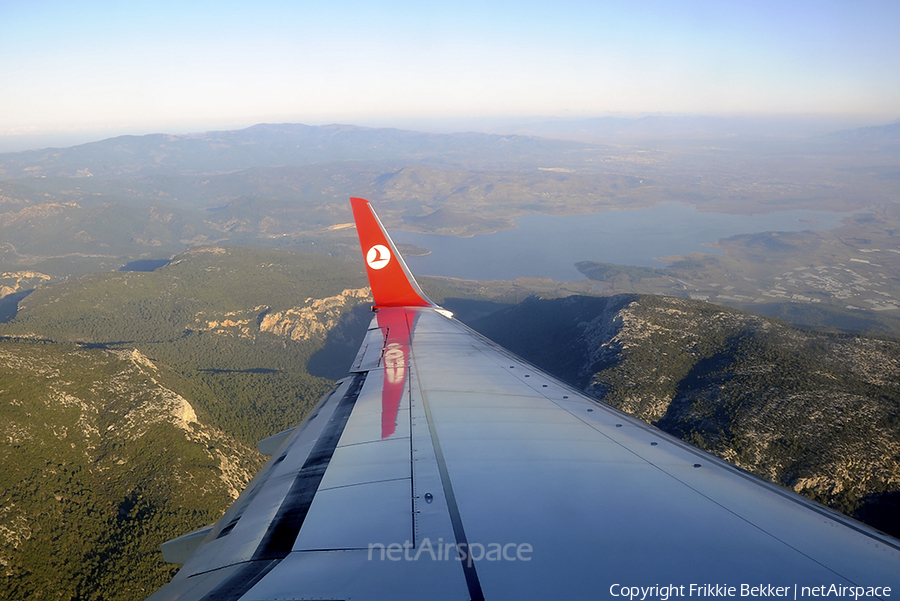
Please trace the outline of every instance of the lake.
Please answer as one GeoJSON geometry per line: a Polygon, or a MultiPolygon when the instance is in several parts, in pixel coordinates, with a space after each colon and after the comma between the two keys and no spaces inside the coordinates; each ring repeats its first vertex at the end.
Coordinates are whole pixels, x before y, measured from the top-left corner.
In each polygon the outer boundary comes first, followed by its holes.
{"type": "Polygon", "coordinates": [[[730,236],[771,231],[829,230],[841,225],[841,220],[853,213],[803,210],[781,211],[762,214],[742,215],[698,211],[692,206],[666,202],[655,207],[630,210],[612,210],[589,215],[557,216],[533,214],[516,219],[516,229],[464,238],[394,230],[390,233],[395,242],[411,244],[430,250],[431,254],[421,257],[405,257],[413,273],[478,280],[541,277],[562,281],[577,281],[585,278],[573,267],[576,262],[587,260],[637,266],[663,267],[667,265],[657,258],[701,252],[715,254],[721,251],[708,245],[730,236]]]}

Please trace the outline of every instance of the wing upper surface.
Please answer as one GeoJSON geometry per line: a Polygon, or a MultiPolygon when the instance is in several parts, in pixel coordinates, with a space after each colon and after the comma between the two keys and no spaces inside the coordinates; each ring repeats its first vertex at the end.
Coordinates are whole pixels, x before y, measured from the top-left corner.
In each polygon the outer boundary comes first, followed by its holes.
{"type": "Polygon", "coordinates": [[[897,541],[742,471],[576,391],[479,336],[429,303],[411,306],[383,306],[376,312],[351,372],[284,443],[173,580],[154,599],[542,599],[610,597],[612,585],[644,586],[697,584],[890,587],[900,591],[900,548],[897,541]]]}

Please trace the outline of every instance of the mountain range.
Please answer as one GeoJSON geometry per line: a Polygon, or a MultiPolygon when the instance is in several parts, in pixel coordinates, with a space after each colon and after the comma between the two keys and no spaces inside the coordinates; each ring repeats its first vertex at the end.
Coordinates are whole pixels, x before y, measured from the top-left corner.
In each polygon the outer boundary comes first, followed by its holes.
{"type": "Polygon", "coordinates": [[[471,133],[433,134],[387,128],[374,129],[348,125],[309,126],[301,124],[260,124],[242,130],[210,132],[184,135],[153,134],[141,136],[123,136],[66,148],[56,148],[0,154],[0,179],[15,179],[26,177],[91,177],[108,178],[137,177],[163,173],[168,174],[224,173],[258,167],[272,167],[358,161],[429,161],[486,166],[533,165],[555,160],[558,155],[583,150],[581,143],[524,136],[471,133]]]}

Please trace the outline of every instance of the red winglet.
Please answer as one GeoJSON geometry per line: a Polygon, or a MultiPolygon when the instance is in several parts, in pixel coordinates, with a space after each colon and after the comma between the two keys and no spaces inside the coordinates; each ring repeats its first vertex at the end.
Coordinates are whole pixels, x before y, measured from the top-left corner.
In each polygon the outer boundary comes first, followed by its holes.
{"type": "Polygon", "coordinates": [[[396,248],[387,232],[367,200],[360,198],[350,198],[351,203],[368,277],[376,307],[435,306],[422,292],[396,248]]]}

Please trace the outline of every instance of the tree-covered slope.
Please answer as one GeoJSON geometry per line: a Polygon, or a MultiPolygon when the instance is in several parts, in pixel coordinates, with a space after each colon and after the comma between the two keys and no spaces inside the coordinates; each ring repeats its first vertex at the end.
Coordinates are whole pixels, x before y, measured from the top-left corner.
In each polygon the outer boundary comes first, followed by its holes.
{"type": "Polygon", "coordinates": [[[76,344],[4,339],[0,343],[0,464],[0,571],[0,597],[7,599],[55,598],[66,599],[141,599],[173,575],[174,569],[164,564],[158,548],[162,542],[217,519],[225,505],[233,499],[260,465],[258,453],[220,430],[199,421],[189,401],[166,386],[166,374],[138,351],[91,349],[76,344]]]}
{"type": "Polygon", "coordinates": [[[163,564],[159,544],[216,520],[262,463],[255,441],[297,424],[333,381],[308,372],[308,362],[325,351],[346,369],[358,342],[340,339],[369,324],[365,308],[368,296],[359,267],[336,259],[278,251],[206,248],[189,251],[158,271],[97,273],[68,283],[44,286],[22,300],[15,318],[0,326],[0,462],[0,574],[0,598],[141,599],[170,579],[176,568],[163,564]]]}
{"type": "Polygon", "coordinates": [[[308,374],[307,362],[324,344],[327,332],[343,313],[365,299],[364,278],[358,265],[326,257],[273,250],[206,247],[185,252],[166,266],[151,272],[113,272],[90,275],[71,282],[40,288],[20,302],[17,317],[0,328],[0,333],[60,341],[78,342],[104,348],[136,348],[169,368],[175,387],[193,402],[201,418],[249,443],[296,424],[297,417],[331,385],[329,380],[308,374]],[[295,321],[319,325],[306,335],[283,336],[260,327],[275,315],[293,309],[295,321]]]}

